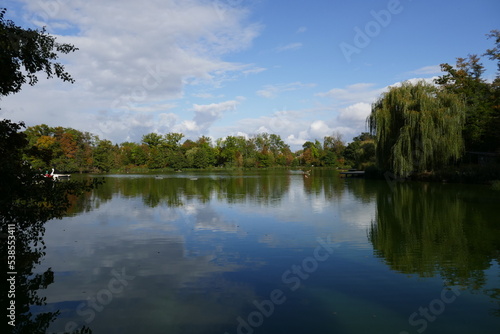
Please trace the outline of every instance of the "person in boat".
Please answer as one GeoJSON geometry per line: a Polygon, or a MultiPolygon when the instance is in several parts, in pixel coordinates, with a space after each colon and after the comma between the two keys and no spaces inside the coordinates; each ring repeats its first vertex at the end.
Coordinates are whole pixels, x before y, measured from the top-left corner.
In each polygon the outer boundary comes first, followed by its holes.
{"type": "Polygon", "coordinates": [[[47,169],[45,173],[45,175],[43,176],[47,177],[52,178],[54,173],[54,167],[49,175],[49,173],[47,169]]]}

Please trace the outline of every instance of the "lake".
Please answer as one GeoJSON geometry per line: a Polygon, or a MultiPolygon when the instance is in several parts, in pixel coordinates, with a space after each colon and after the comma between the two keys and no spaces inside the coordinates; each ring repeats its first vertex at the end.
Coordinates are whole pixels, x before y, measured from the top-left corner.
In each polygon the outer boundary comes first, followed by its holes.
{"type": "Polygon", "coordinates": [[[498,333],[500,329],[500,192],[483,185],[395,182],[340,177],[335,171],[317,169],[306,178],[300,171],[196,172],[104,176],[105,183],[91,193],[74,199],[67,218],[47,222],[44,238],[47,248],[38,269],[40,273],[51,267],[55,281],[37,294],[46,298],[47,306],[31,308],[34,313],[61,312],[48,332],[61,332],[86,325],[96,334],[127,333],[228,333],[395,333],[498,333]]]}

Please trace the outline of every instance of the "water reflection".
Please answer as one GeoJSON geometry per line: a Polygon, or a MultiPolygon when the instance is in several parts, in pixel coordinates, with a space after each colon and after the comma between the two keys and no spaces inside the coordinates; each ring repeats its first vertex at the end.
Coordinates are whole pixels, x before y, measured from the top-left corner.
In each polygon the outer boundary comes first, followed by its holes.
{"type": "MultiPolygon", "coordinates": [[[[54,273],[51,267],[45,266],[44,259],[46,252],[46,246],[44,238],[46,222],[51,219],[64,217],[69,207],[68,197],[74,200],[80,192],[90,191],[98,183],[90,183],[70,182],[58,184],[47,182],[39,175],[34,173],[25,166],[21,166],[15,175],[10,175],[9,187],[11,191],[0,191],[0,209],[1,235],[0,251],[4,270],[2,277],[2,290],[0,294],[2,308],[7,311],[2,323],[3,332],[12,333],[45,333],[51,324],[59,316],[60,312],[57,308],[43,308],[47,305],[46,300],[41,291],[46,289],[54,283],[54,273]],[[38,307],[41,311],[34,312],[38,307]]],[[[83,327],[76,331],[69,331],[75,334],[93,332],[87,327],[83,327]]]]}
{"type": "MultiPolygon", "coordinates": [[[[34,318],[30,312],[31,305],[44,305],[44,299],[37,294],[38,290],[46,288],[54,282],[54,274],[50,267],[43,272],[33,275],[34,268],[41,263],[45,254],[44,250],[43,237],[44,231],[43,222],[30,220],[34,224],[18,224],[14,223],[13,235],[16,235],[16,244],[15,253],[19,254],[15,259],[16,262],[14,270],[9,270],[3,276],[2,285],[2,297],[1,303],[4,310],[7,310],[6,315],[14,315],[14,317],[2,319],[2,326],[9,332],[13,332],[13,328],[21,333],[45,333],[45,330],[57,316],[59,312],[45,312],[34,318]],[[8,308],[12,307],[11,300],[15,302],[12,313],[8,308]],[[10,280],[15,284],[15,288],[11,287],[10,280]]],[[[7,254],[7,241],[3,242],[0,248],[2,255],[7,254]]],[[[7,256],[2,256],[2,262],[7,264],[7,256]]],[[[22,221],[24,217],[19,216],[18,221],[22,221]]]]}
{"type": "MultiPolygon", "coordinates": [[[[432,300],[441,289],[435,280],[443,279],[448,287],[456,286],[498,302],[498,284],[491,277],[498,275],[499,231],[495,224],[498,194],[486,192],[484,187],[426,184],[402,184],[392,189],[384,182],[341,178],[333,171],[315,170],[307,179],[299,172],[278,171],[258,173],[177,173],[157,175],[108,176],[105,184],[92,192],[74,199],[68,218],[49,222],[45,239],[49,247],[43,266],[54,268],[55,280],[43,293],[50,305],[33,311],[61,310],[58,319],[49,329],[53,332],[62,332],[69,323],[92,327],[96,333],[233,333],[237,331],[238,317],[245,317],[255,311],[255,302],[265,300],[275,288],[288,292],[286,302],[254,332],[320,332],[357,333],[369,330],[398,333],[408,327],[408,318],[415,309],[432,300]],[[332,238],[338,247],[329,259],[312,272],[297,291],[292,293],[282,278],[283,273],[313,254],[319,238],[332,238]],[[111,283],[118,274],[125,278],[121,287],[111,283]],[[424,284],[414,282],[412,275],[425,280],[424,284]]],[[[482,306],[474,315],[483,323],[482,330],[498,323],[484,315],[478,315],[484,307],[483,298],[475,299],[464,292],[461,298],[462,309],[435,324],[429,333],[438,332],[459,320],[469,307],[482,306]]],[[[477,327],[464,326],[464,332],[477,327]]]]}
{"type": "MultiPolygon", "coordinates": [[[[416,274],[422,277],[441,276],[447,286],[459,286],[464,289],[488,294],[500,305],[497,288],[486,289],[487,282],[486,271],[494,266],[494,261],[499,264],[500,232],[498,225],[497,209],[499,196],[484,186],[473,186],[409,183],[399,184],[392,189],[382,188],[377,193],[376,201],[377,205],[376,217],[369,230],[369,239],[376,253],[392,269],[405,274],[416,274]]],[[[493,312],[498,315],[500,308],[493,312]]]]}
{"type": "Polygon", "coordinates": [[[208,250],[186,252],[184,245],[185,241],[177,237],[164,236],[142,240],[118,240],[110,244],[102,244],[84,256],[72,254],[59,258],[66,273],[47,293],[58,298],[51,298],[52,302],[67,305],[52,330],[59,331],[71,321],[81,325],[87,324],[110,333],[157,333],[160,327],[164,332],[194,333],[203,328],[207,330],[214,324],[223,323],[235,315],[226,311],[240,308],[241,298],[232,298],[236,295],[255,298],[250,289],[225,280],[221,273],[234,270],[239,266],[231,260],[229,254],[219,258],[217,249],[208,250]],[[126,286],[111,298],[105,297],[102,291],[108,287],[116,272],[121,273],[126,279],[126,286]],[[196,319],[194,328],[192,319],[196,319]]]}

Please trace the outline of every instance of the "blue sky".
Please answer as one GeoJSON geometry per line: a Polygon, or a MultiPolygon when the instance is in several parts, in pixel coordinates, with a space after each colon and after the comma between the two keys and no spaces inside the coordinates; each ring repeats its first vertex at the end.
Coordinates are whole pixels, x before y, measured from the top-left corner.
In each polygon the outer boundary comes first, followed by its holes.
{"type": "MultiPolygon", "coordinates": [[[[484,36],[490,31],[500,28],[500,2],[496,0],[462,1],[400,0],[369,1],[299,0],[117,0],[3,0],[1,6],[8,9],[7,17],[24,27],[46,27],[59,41],[72,43],[81,50],[59,58],[77,81],[72,85],[55,80],[42,80],[34,87],[26,87],[19,93],[0,100],[0,117],[24,122],[28,125],[42,124],[69,127],[91,132],[114,142],[138,141],[147,133],[183,132],[191,140],[203,135],[219,138],[229,135],[251,136],[259,132],[277,133],[295,150],[306,142],[339,132],[347,142],[366,129],[365,122],[372,103],[390,86],[406,80],[431,79],[440,75],[439,64],[447,62],[454,65],[457,57],[483,53],[494,44],[484,36]]],[[[483,57],[487,78],[493,79],[497,65],[483,57]]]]}

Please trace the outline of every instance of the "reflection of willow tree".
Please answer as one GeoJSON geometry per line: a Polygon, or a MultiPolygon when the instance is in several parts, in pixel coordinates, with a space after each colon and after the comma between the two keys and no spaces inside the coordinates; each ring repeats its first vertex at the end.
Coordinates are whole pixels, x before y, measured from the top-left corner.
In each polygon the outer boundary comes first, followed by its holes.
{"type": "MultiPolygon", "coordinates": [[[[0,122],[0,155],[4,158],[0,167],[0,189],[0,208],[1,238],[7,240],[8,227],[14,227],[15,245],[15,268],[4,268],[3,273],[16,272],[15,277],[16,281],[15,302],[16,309],[15,328],[7,324],[7,332],[16,333],[45,333],[50,324],[58,316],[59,312],[49,312],[33,315],[30,310],[31,306],[45,305],[45,298],[38,297],[37,290],[46,288],[54,281],[54,275],[50,268],[40,274],[34,274],[35,267],[41,264],[45,251],[43,237],[45,230],[44,223],[51,219],[63,217],[70,204],[68,195],[77,195],[93,188],[93,183],[67,182],[56,183],[47,180],[38,173],[33,171],[22,161],[22,149],[26,146],[27,142],[24,135],[18,132],[23,124],[15,124],[5,120],[0,122]]],[[[0,244],[0,256],[3,264],[7,265],[8,243],[3,241],[0,244]]],[[[7,289],[3,288],[1,294],[1,307],[5,311],[11,299],[8,295],[7,289]]],[[[83,328],[80,333],[91,331],[87,328],[83,328]]],[[[5,318],[2,323],[6,324],[5,318]]]]}
{"type": "MultiPolygon", "coordinates": [[[[485,198],[485,193],[480,197],[471,189],[455,191],[453,186],[418,184],[399,184],[391,191],[382,191],[377,194],[377,212],[368,235],[377,254],[393,269],[406,274],[417,274],[423,277],[429,277],[440,274],[449,285],[459,285],[474,290],[482,289],[486,280],[484,271],[490,267],[493,259],[498,259],[500,233],[493,212],[494,201],[479,202],[475,198],[485,198]]],[[[498,298],[498,294],[493,291],[489,294],[494,298],[498,298]]]]}

